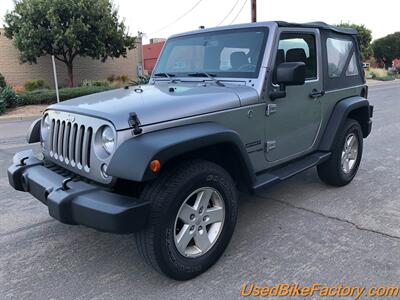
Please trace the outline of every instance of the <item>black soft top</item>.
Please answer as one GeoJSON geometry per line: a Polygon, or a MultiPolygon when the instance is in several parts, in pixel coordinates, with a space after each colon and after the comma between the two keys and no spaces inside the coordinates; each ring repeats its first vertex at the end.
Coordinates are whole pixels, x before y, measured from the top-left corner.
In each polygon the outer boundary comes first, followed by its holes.
{"type": "Polygon", "coordinates": [[[279,27],[294,27],[313,28],[317,28],[326,30],[330,30],[338,33],[352,35],[357,35],[357,30],[352,28],[344,28],[331,25],[327,24],[323,22],[318,22],[298,23],[291,23],[283,21],[276,21],[279,27]]]}

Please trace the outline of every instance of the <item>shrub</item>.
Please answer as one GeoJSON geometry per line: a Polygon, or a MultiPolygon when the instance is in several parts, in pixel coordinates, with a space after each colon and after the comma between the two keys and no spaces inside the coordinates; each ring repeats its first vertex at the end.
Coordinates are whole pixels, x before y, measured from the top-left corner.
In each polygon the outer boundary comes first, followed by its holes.
{"type": "MultiPolygon", "coordinates": [[[[44,104],[50,104],[56,102],[56,94],[55,90],[35,90],[37,91],[26,92],[19,95],[19,99],[18,104],[21,105],[44,104]]],[[[60,101],[63,101],[82,96],[100,92],[105,91],[112,89],[111,87],[100,87],[91,86],[87,87],[64,88],[59,90],[60,101]]]]}
{"type": "Polygon", "coordinates": [[[6,108],[8,108],[13,107],[17,105],[17,96],[15,92],[11,87],[7,86],[1,90],[0,93],[0,101],[3,101],[6,108]]]}
{"type": "Polygon", "coordinates": [[[124,83],[128,81],[129,79],[130,78],[126,75],[119,75],[121,76],[117,76],[117,80],[120,81],[124,82],[124,83]]]}
{"type": "Polygon", "coordinates": [[[84,80],[82,84],[82,86],[87,87],[106,87],[110,86],[110,85],[109,81],[105,80],[84,80]]]}
{"type": "Polygon", "coordinates": [[[377,77],[373,78],[376,80],[383,81],[391,81],[395,79],[395,77],[393,76],[384,76],[382,77],[377,77]]]}
{"type": "Polygon", "coordinates": [[[46,88],[45,81],[43,80],[29,80],[24,83],[24,87],[26,91],[32,91],[46,88]]]}
{"type": "Polygon", "coordinates": [[[0,72],[0,89],[4,88],[5,86],[6,88],[6,82],[4,77],[0,72]]]}
{"type": "Polygon", "coordinates": [[[114,74],[110,75],[107,79],[108,81],[112,83],[115,82],[120,82],[124,83],[128,81],[129,79],[130,78],[126,75],[117,75],[114,74]]]}
{"type": "Polygon", "coordinates": [[[25,86],[18,85],[16,86],[14,86],[13,90],[14,88],[14,90],[17,94],[24,93],[26,91],[24,87],[25,86]]]}
{"type": "Polygon", "coordinates": [[[139,76],[138,81],[136,81],[140,84],[147,84],[149,82],[150,78],[150,76],[139,76]]]}
{"type": "Polygon", "coordinates": [[[389,74],[388,73],[385,69],[374,68],[370,68],[366,73],[366,77],[369,78],[375,79],[377,77],[385,77],[389,74]]]}
{"type": "Polygon", "coordinates": [[[107,78],[108,81],[111,82],[115,81],[116,80],[116,76],[117,75],[113,74],[108,77],[107,78]]]}
{"type": "Polygon", "coordinates": [[[6,109],[6,106],[5,101],[1,100],[0,101],[0,115],[4,113],[6,109]]]}
{"type": "Polygon", "coordinates": [[[114,81],[110,83],[110,86],[115,89],[124,87],[125,85],[126,87],[126,84],[119,81],[114,81]]]}

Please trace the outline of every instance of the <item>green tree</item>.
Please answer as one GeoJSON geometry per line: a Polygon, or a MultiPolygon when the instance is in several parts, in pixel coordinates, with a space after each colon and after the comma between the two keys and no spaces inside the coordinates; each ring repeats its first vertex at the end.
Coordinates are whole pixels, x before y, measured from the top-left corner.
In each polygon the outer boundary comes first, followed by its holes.
{"type": "Polygon", "coordinates": [[[397,58],[400,58],[400,32],[396,32],[379,39],[375,40],[372,45],[374,50],[374,55],[376,59],[384,62],[386,68],[392,65],[392,61],[397,58]]]}
{"type": "Polygon", "coordinates": [[[135,47],[135,37],[130,37],[124,24],[118,20],[118,11],[112,4],[110,0],[15,0],[15,10],[5,15],[5,35],[10,39],[14,39],[14,45],[19,49],[21,63],[36,63],[38,57],[46,55],[54,55],[56,59],[64,63],[68,69],[69,84],[72,88],[74,83],[73,68],[74,59],[78,56],[87,57],[104,61],[108,58],[126,57],[127,51],[135,47]]]}
{"type": "Polygon", "coordinates": [[[338,25],[337,26],[345,28],[352,28],[357,30],[358,31],[357,40],[358,38],[358,43],[360,47],[361,57],[362,55],[362,60],[365,60],[369,58],[373,55],[373,50],[371,44],[372,38],[372,34],[371,30],[362,25],[347,23],[342,23],[338,25]]]}

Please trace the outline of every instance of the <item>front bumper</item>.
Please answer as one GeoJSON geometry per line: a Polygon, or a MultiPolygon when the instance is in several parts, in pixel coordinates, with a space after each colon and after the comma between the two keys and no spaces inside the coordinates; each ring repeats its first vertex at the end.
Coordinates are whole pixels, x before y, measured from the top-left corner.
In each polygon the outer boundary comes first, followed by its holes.
{"type": "Polygon", "coordinates": [[[8,176],[9,182],[16,190],[28,192],[47,206],[51,216],[60,221],[67,224],[78,224],[87,226],[104,232],[123,233],[131,233],[142,229],[145,227],[150,205],[148,202],[138,200],[138,199],[114,193],[110,190],[102,186],[81,181],[71,181],[46,167],[43,161],[36,158],[32,151],[25,151],[15,154],[13,165],[8,168],[8,176]]]}

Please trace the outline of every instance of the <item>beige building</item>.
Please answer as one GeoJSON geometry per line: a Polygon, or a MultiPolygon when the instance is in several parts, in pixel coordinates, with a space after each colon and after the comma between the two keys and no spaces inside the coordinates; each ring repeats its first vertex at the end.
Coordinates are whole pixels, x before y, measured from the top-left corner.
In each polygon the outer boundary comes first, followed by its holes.
{"type": "MultiPolygon", "coordinates": [[[[36,79],[43,79],[46,83],[52,87],[54,86],[54,81],[51,56],[46,56],[39,58],[37,64],[21,64],[19,60],[19,51],[13,45],[11,40],[7,39],[4,35],[4,30],[0,28],[0,72],[5,78],[8,84],[12,86],[21,85],[27,80],[36,79]]],[[[87,58],[77,57],[74,62],[74,77],[75,85],[80,84],[83,80],[88,79],[92,80],[97,79],[105,79],[111,75],[126,75],[131,79],[135,80],[138,76],[142,63],[142,45],[141,40],[138,40],[137,47],[128,53],[127,58],[109,59],[104,63],[98,60],[87,58]]],[[[67,70],[65,64],[56,61],[58,81],[60,86],[66,86],[68,82],[67,70]]]]}

